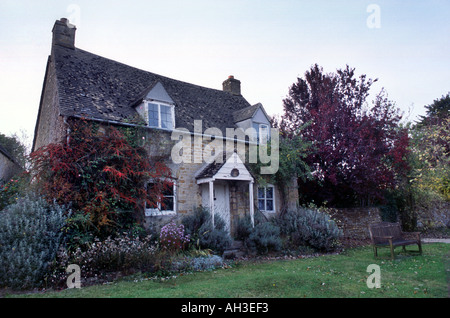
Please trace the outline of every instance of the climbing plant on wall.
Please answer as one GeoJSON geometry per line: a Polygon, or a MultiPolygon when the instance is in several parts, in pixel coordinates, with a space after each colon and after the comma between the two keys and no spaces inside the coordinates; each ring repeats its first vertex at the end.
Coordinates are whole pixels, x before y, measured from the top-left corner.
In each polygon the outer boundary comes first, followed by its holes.
{"type": "Polygon", "coordinates": [[[143,144],[132,141],[141,135],[132,129],[119,129],[113,126],[105,126],[82,120],[70,121],[70,131],[62,143],[53,143],[39,149],[31,154],[32,162],[32,173],[42,193],[50,200],[55,200],[60,204],[67,205],[77,213],[88,217],[90,223],[100,237],[109,235],[119,228],[125,228],[133,224],[142,222],[145,204],[158,201],[162,197],[155,192],[151,193],[154,198],[149,198],[146,189],[146,184],[150,179],[161,184],[159,188],[163,190],[170,185],[170,170],[163,162],[152,161],[143,144]]]}

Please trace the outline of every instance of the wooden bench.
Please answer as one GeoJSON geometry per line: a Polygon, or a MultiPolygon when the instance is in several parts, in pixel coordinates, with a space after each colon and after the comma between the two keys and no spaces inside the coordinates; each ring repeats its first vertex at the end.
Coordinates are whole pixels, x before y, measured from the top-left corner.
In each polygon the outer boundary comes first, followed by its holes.
{"type": "Polygon", "coordinates": [[[372,243],[375,259],[378,255],[377,249],[382,247],[383,248],[390,248],[391,259],[394,259],[394,251],[395,247],[402,246],[404,251],[406,252],[406,245],[413,245],[417,244],[419,249],[418,253],[422,254],[422,250],[420,234],[419,232],[403,232],[399,223],[380,222],[380,223],[371,224],[369,227],[370,236],[372,243]]]}

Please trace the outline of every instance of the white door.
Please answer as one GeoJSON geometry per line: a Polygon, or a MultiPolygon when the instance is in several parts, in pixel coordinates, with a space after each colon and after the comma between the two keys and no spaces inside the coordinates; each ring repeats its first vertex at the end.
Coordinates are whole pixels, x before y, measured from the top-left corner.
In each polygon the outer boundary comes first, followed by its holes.
{"type": "MultiPolygon", "coordinates": [[[[229,189],[227,183],[222,183],[214,182],[214,209],[215,215],[220,216],[225,223],[226,230],[230,233],[230,218],[229,195],[229,189]]],[[[202,206],[209,208],[209,186],[207,183],[202,185],[202,206]]]]}

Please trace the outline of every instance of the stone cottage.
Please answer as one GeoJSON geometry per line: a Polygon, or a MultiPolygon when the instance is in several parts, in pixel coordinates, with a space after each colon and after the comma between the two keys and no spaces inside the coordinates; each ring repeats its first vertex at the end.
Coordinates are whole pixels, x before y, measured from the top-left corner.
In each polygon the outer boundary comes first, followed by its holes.
{"type": "MultiPolygon", "coordinates": [[[[223,90],[212,89],[173,79],[129,66],[75,47],[76,27],[63,18],[54,23],[51,53],[48,59],[33,142],[33,151],[50,143],[64,142],[69,120],[84,119],[95,121],[103,125],[117,125],[145,127],[149,140],[157,141],[146,147],[151,156],[162,158],[172,170],[173,188],[165,194],[165,207],[144,210],[146,221],[169,218],[192,212],[195,207],[205,206],[223,218],[229,231],[233,232],[239,216],[247,213],[253,218],[255,213],[262,213],[268,216],[275,215],[287,202],[283,202],[276,185],[265,183],[257,184],[259,179],[249,171],[248,161],[261,153],[269,139],[276,141],[276,132],[270,126],[270,120],[261,104],[250,105],[241,94],[241,82],[230,75],[223,83],[223,90]]],[[[273,167],[266,174],[276,172],[277,166],[273,166],[276,151],[272,150],[267,165],[273,167]]],[[[296,190],[294,186],[291,190],[291,204],[295,204],[296,190]]],[[[151,189],[151,179],[147,188],[151,189]]]]}

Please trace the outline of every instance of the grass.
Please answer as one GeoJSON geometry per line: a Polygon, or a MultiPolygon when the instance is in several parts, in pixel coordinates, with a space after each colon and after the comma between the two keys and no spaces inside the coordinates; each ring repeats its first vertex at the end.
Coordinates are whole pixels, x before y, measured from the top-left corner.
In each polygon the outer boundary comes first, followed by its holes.
{"type": "MultiPolygon", "coordinates": [[[[230,268],[190,274],[180,275],[175,278],[152,280],[139,276],[123,279],[110,284],[85,287],[61,291],[8,296],[20,297],[111,298],[301,298],[305,297],[322,298],[375,298],[379,297],[396,298],[447,298],[449,292],[447,283],[450,257],[450,244],[436,244],[425,244],[423,255],[402,254],[401,249],[396,250],[397,256],[395,260],[374,260],[371,247],[362,247],[348,250],[338,255],[329,255],[293,260],[274,260],[259,262],[242,262],[230,268]],[[381,275],[381,287],[370,289],[366,284],[369,273],[366,268],[371,264],[380,265],[381,275]]],[[[387,248],[384,255],[382,250],[379,255],[388,256],[389,252],[387,248]]]]}

